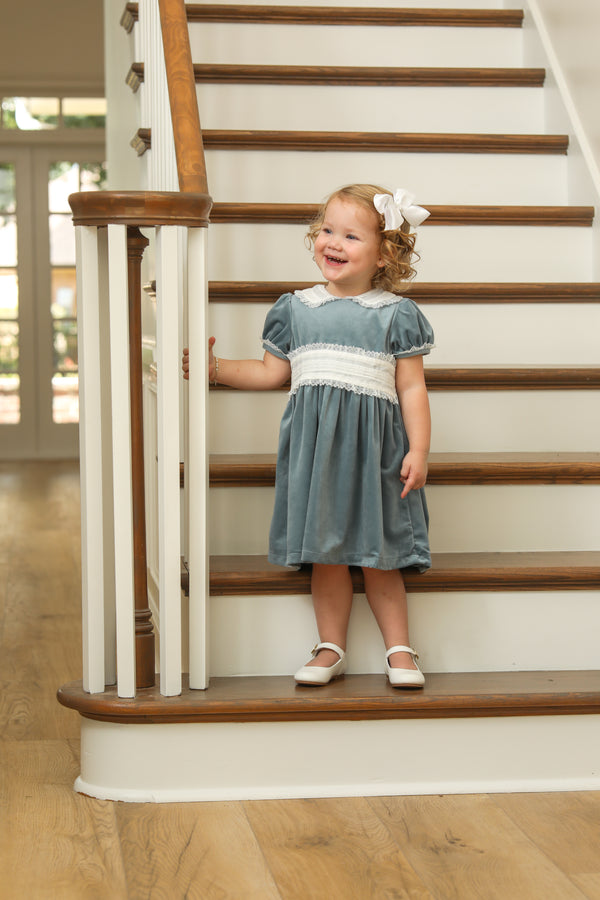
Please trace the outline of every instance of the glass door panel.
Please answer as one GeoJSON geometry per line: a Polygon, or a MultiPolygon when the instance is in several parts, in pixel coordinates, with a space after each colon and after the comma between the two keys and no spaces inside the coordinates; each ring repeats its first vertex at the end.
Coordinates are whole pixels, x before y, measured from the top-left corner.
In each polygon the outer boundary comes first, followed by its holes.
{"type": "Polygon", "coordinates": [[[77,456],[79,406],[78,399],[77,311],[75,261],[75,236],[68,199],[69,194],[82,190],[100,190],[106,185],[102,143],[80,145],[0,147],[0,458],[77,456]]]}
{"type": "Polygon", "coordinates": [[[63,160],[50,163],[48,174],[48,195],[50,262],[50,310],[52,325],[53,362],[52,367],[52,421],[58,424],[77,423],[79,416],[78,393],[77,315],[76,298],[75,237],[68,198],[71,193],[80,191],[99,190],[105,186],[106,172],[103,163],[81,163],[63,160]]]}
{"type": "Polygon", "coordinates": [[[14,163],[0,161],[0,424],[18,424],[20,419],[19,362],[19,328],[18,317],[19,305],[17,263],[16,183],[14,163]]]}

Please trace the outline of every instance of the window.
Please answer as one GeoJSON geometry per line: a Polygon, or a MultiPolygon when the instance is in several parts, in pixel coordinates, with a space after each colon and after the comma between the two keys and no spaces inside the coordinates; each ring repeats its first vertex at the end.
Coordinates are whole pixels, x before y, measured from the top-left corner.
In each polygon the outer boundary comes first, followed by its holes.
{"type": "Polygon", "coordinates": [[[19,325],[18,321],[19,307],[17,264],[17,240],[15,166],[10,163],[0,163],[0,420],[4,423],[17,424],[20,419],[19,364],[19,325]]]}
{"type": "Polygon", "coordinates": [[[52,415],[53,421],[58,423],[77,422],[79,413],[78,396],[77,318],[76,297],[75,237],[68,197],[73,192],[104,189],[106,181],[106,169],[103,163],[76,163],[68,161],[60,161],[50,164],[48,182],[48,197],[50,252],[51,306],[53,353],[52,393],[53,397],[52,415]]]}
{"type": "Polygon", "coordinates": [[[35,131],[62,128],[76,128],[99,129],[105,127],[106,111],[106,99],[100,98],[4,97],[0,104],[0,128],[8,130],[35,131]]]}

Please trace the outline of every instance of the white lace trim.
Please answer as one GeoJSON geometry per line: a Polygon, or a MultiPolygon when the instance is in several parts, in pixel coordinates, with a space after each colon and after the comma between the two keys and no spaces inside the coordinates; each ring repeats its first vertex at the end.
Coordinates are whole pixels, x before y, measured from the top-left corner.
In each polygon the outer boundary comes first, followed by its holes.
{"type": "Polygon", "coordinates": [[[326,385],[348,390],[358,394],[374,396],[398,404],[398,399],[395,382],[395,360],[393,356],[360,348],[341,345],[315,343],[298,348],[289,354],[291,365],[291,395],[295,394],[300,387],[326,385]]]}
{"type": "Polygon", "coordinates": [[[276,352],[274,355],[281,357],[282,354],[285,355],[281,349],[274,343],[268,339],[262,337],[262,343],[264,348],[266,349],[270,348],[276,352]]]}
{"type": "Polygon", "coordinates": [[[381,308],[399,302],[405,298],[389,292],[378,289],[374,289],[360,295],[342,298],[330,294],[323,285],[317,285],[308,289],[295,291],[294,295],[307,306],[314,308],[339,299],[347,299],[357,303],[362,306],[368,308],[381,308]]]}
{"type": "Polygon", "coordinates": [[[407,350],[403,350],[397,353],[396,357],[399,358],[406,356],[421,354],[425,355],[432,349],[436,346],[434,343],[426,342],[419,346],[413,346],[407,350]]]}

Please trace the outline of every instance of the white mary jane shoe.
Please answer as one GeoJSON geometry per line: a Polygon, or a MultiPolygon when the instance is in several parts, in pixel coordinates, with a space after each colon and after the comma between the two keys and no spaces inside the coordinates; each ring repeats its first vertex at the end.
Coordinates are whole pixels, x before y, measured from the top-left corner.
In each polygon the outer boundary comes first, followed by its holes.
{"type": "Polygon", "coordinates": [[[419,688],[424,685],[425,679],[416,662],[418,656],[414,650],[408,646],[396,645],[386,650],[385,661],[385,666],[386,672],[390,685],[394,687],[419,688]],[[389,657],[396,652],[406,652],[410,654],[417,669],[392,668],[389,664],[389,657]]]}
{"type": "Polygon", "coordinates": [[[302,684],[324,685],[345,672],[346,664],[345,651],[336,644],[328,642],[323,642],[316,645],[311,652],[313,659],[321,649],[330,649],[336,652],[341,658],[330,667],[312,666],[305,665],[296,672],[294,677],[296,682],[302,684]]]}

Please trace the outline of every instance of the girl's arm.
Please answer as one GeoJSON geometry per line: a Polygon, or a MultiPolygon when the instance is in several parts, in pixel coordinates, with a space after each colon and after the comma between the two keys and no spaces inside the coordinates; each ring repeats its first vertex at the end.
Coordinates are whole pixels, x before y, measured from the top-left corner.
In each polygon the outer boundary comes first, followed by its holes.
{"type": "Polygon", "coordinates": [[[413,489],[424,487],[427,476],[427,460],[429,452],[431,427],[429,403],[426,389],[422,356],[415,356],[396,360],[396,387],[403,418],[409,442],[409,449],[403,460],[400,478],[404,485],[403,498],[413,489]]]}
{"type": "MultiPolygon", "coordinates": [[[[209,354],[208,377],[211,382],[227,385],[236,388],[250,390],[267,390],[281,386],[290,378],[291,367],[289,361],[280,358],[266,351],[263,359],[233,360],[218,358],[218,364],[213,352],[215,337],[210,337],[209,342],[209,354]]],[[[189,378],[189,352],[187,348],[183,350],[183,362],[182,366],[185,380],[189,378]]]]}

